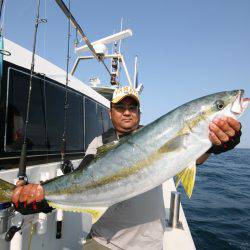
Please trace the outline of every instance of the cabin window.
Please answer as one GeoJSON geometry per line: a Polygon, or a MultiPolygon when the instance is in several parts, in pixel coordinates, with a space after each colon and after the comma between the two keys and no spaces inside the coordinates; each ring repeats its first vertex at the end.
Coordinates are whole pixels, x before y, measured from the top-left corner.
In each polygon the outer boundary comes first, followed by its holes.
{"type": "Polygon", "coordinates": [[[50,151],[60,151],[61,149],[61,140],[63,131],[64,123],[64,104],[65,90],[59,86],[57,85],[48,83],[47,85],[46,83],[46,103],[47,115],[48,139],[48,147],[50,151]]]}
{"type": "Polygon", "coordinates": [[[102,134],[102,129],[101,118],[97,116],[99,114],[100,116],[100,113],[98,111],[96,102],[93,101],[88,98],[85,98],[85,146],[87,147],[89,143],[93,140],[93,138],[102,134]]]}
{"type": "MultiPolygon", "coordinates": [[[[65,88],[66,87],[42,75],[34,75],[32,82],[32,89],[30,107],[29,121],[27,131],[27,147],[28,155],[47,155],[51,154],[60,156],[61,146],[61,142],[64,126],[64,108],[65,88]]],[[[1,98],[0,108],[1,122],[1,155],[11,156],[20,155],[20,151],[22,147],[24,135],[24,128],[26,117],[27,104],[30,74],[28,70],[4,61],[4,72],[3,77],[4,81],[1,82],[1,90],[0,94],[1,98]],[[7,113],[5,116],[5,109],[7,113]]],[[[105,132],[111,125],[108,113],[108,109],[83,94],[68,88],[68,107],[66,137],[66,152],[83,153],[86,148],[93,138],[105,132]]]]}
{"type": "Polygon", "coordinates": [[[101,118],[102,126],[102,131],[105,132],[111,127],[111,120],[110,120],[107,108],[104,107],[99,105],[98,108],[99,111],[98,116],[100,120],[101,118]]]}
{"type": "MultiPolygon", "coordinates": [[[[24,125],[26,118],[27,103],[28,95],[29,79],[29,75],[21,71],[9,67],[8,76],[8,100],[7,104],[8,108],[7,117],[7,126],[5,130],[6,136],[5,134],[6,139],[5,143],[6,147],[6,151],[19,151],[22,146],[24,135],[24,125]]],[[[40,78],[34,77],[32,83],[32,92],[30,106],[30,110],[29,121],[27,129],[27,150],[44,150],[46,147],[45,132],[45,116],[44,93],[44,82],[40,78]]]]}
{"type": "MultiPolygon", "coordinates": [[[[61,150],[61,143],[64,127],[64,108],[65,92],[65,88],[49,83],[48,83],[46,87],[47,118],[49,148],[53,151],[57,151],[61,150]]],[[[74,150],[83,151],[84,149],[84,133],[83,110],[83,99],[81,95],[70,90],[68,90],[68,105],[67,116],[66,139],[66,151],[70,151],[74,150]]]]}
{"type": "Polygon", "coordinates": [[[93,140],[93,138],[100,135],[108,130],[111,126],[111,124],[107,108],[93,101],[88,98],[85,98],[85,146],[87,147],[89,143],[93,140]]]}
{"type": "Polygon", "coordinates": [[[66,148],[68,150],[79,150],[83,151],[84,149],[84,132],[83,111],[83,100],[82,96],[78,94],[71,91],[69,91],[68,94],[68,100],[69,108],[68,106],[67,125],[67,136],[66,143],[67,141],[66,148]]]}

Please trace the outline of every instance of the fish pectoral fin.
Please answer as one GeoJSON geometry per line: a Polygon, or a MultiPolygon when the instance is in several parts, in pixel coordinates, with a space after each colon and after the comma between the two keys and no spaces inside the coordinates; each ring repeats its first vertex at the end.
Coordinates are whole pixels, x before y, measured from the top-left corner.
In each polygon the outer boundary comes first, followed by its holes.
{"type": "Polygon", "coordinates": [[[84,213],[88,213],[92,218],[92,223],[94,223],[99,220],[99,219],[105,212],[108,208],[109,207],[88,207],[72,206],[56,203],[49,201],[48,202],[49,206],[50,206],[56,209],[60,209],[64,211],[75,212],[84,213]]]}
{"type": "Polygon", "coordinates": [[[191,198],[194,186],[196,173],[196,165],[194,162],[193,164],[186,168],[176,175],[176,178],[175,183],[177,187],[181,181],[182,183],[182,184],[188,197],[191,198]]]}
{"type": "Polygon", "coordinates": [[[176,151],[181,150],[184,146],[185,134],[181,135],[179,135],[173,138],[168,141],[158,149],[158,152],[163,154],[176,151]]]}

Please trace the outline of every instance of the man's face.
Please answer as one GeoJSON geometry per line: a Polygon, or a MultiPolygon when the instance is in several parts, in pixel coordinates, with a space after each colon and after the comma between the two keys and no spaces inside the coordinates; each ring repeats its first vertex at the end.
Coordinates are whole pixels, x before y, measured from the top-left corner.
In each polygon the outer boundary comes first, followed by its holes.
{"type": "Polygon", "coordinates": [[[119,102],[115,104],[112,103],[111,106],[110,113],[110,117],[114,126],[118,133],[118,134],[129,133],[137,129],[138,126],[140,121],[140,111],[137,101],[130,97],[126,97],[119,102]]]}

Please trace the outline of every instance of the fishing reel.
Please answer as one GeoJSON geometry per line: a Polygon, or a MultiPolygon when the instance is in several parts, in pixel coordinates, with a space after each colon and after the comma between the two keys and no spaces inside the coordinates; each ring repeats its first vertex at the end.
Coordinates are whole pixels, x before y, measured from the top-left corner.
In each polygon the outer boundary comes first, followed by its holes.
{"type": "Polygon", "coordinates": [[[74,168],[72,162],[68,159],[64,159],[62,163],[60,168],[63,173],[63,174],[67,174],[73,172],[74,170],[74,168]]]}

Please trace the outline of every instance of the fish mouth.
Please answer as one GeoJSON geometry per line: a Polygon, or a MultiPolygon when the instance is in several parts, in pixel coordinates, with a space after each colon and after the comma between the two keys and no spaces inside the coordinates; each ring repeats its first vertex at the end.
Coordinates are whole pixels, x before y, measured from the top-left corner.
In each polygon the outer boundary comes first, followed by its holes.
{"type": "Polygon", "coordinates": [[[250,98],[243,98],[244,92],[244,90],[239,90],[237,95],[236,96],[236,97],[231,107],[231,112],[232,112],[237,115],[241,114],[245,111],[249,104],[250,100],[250,98]]]}

